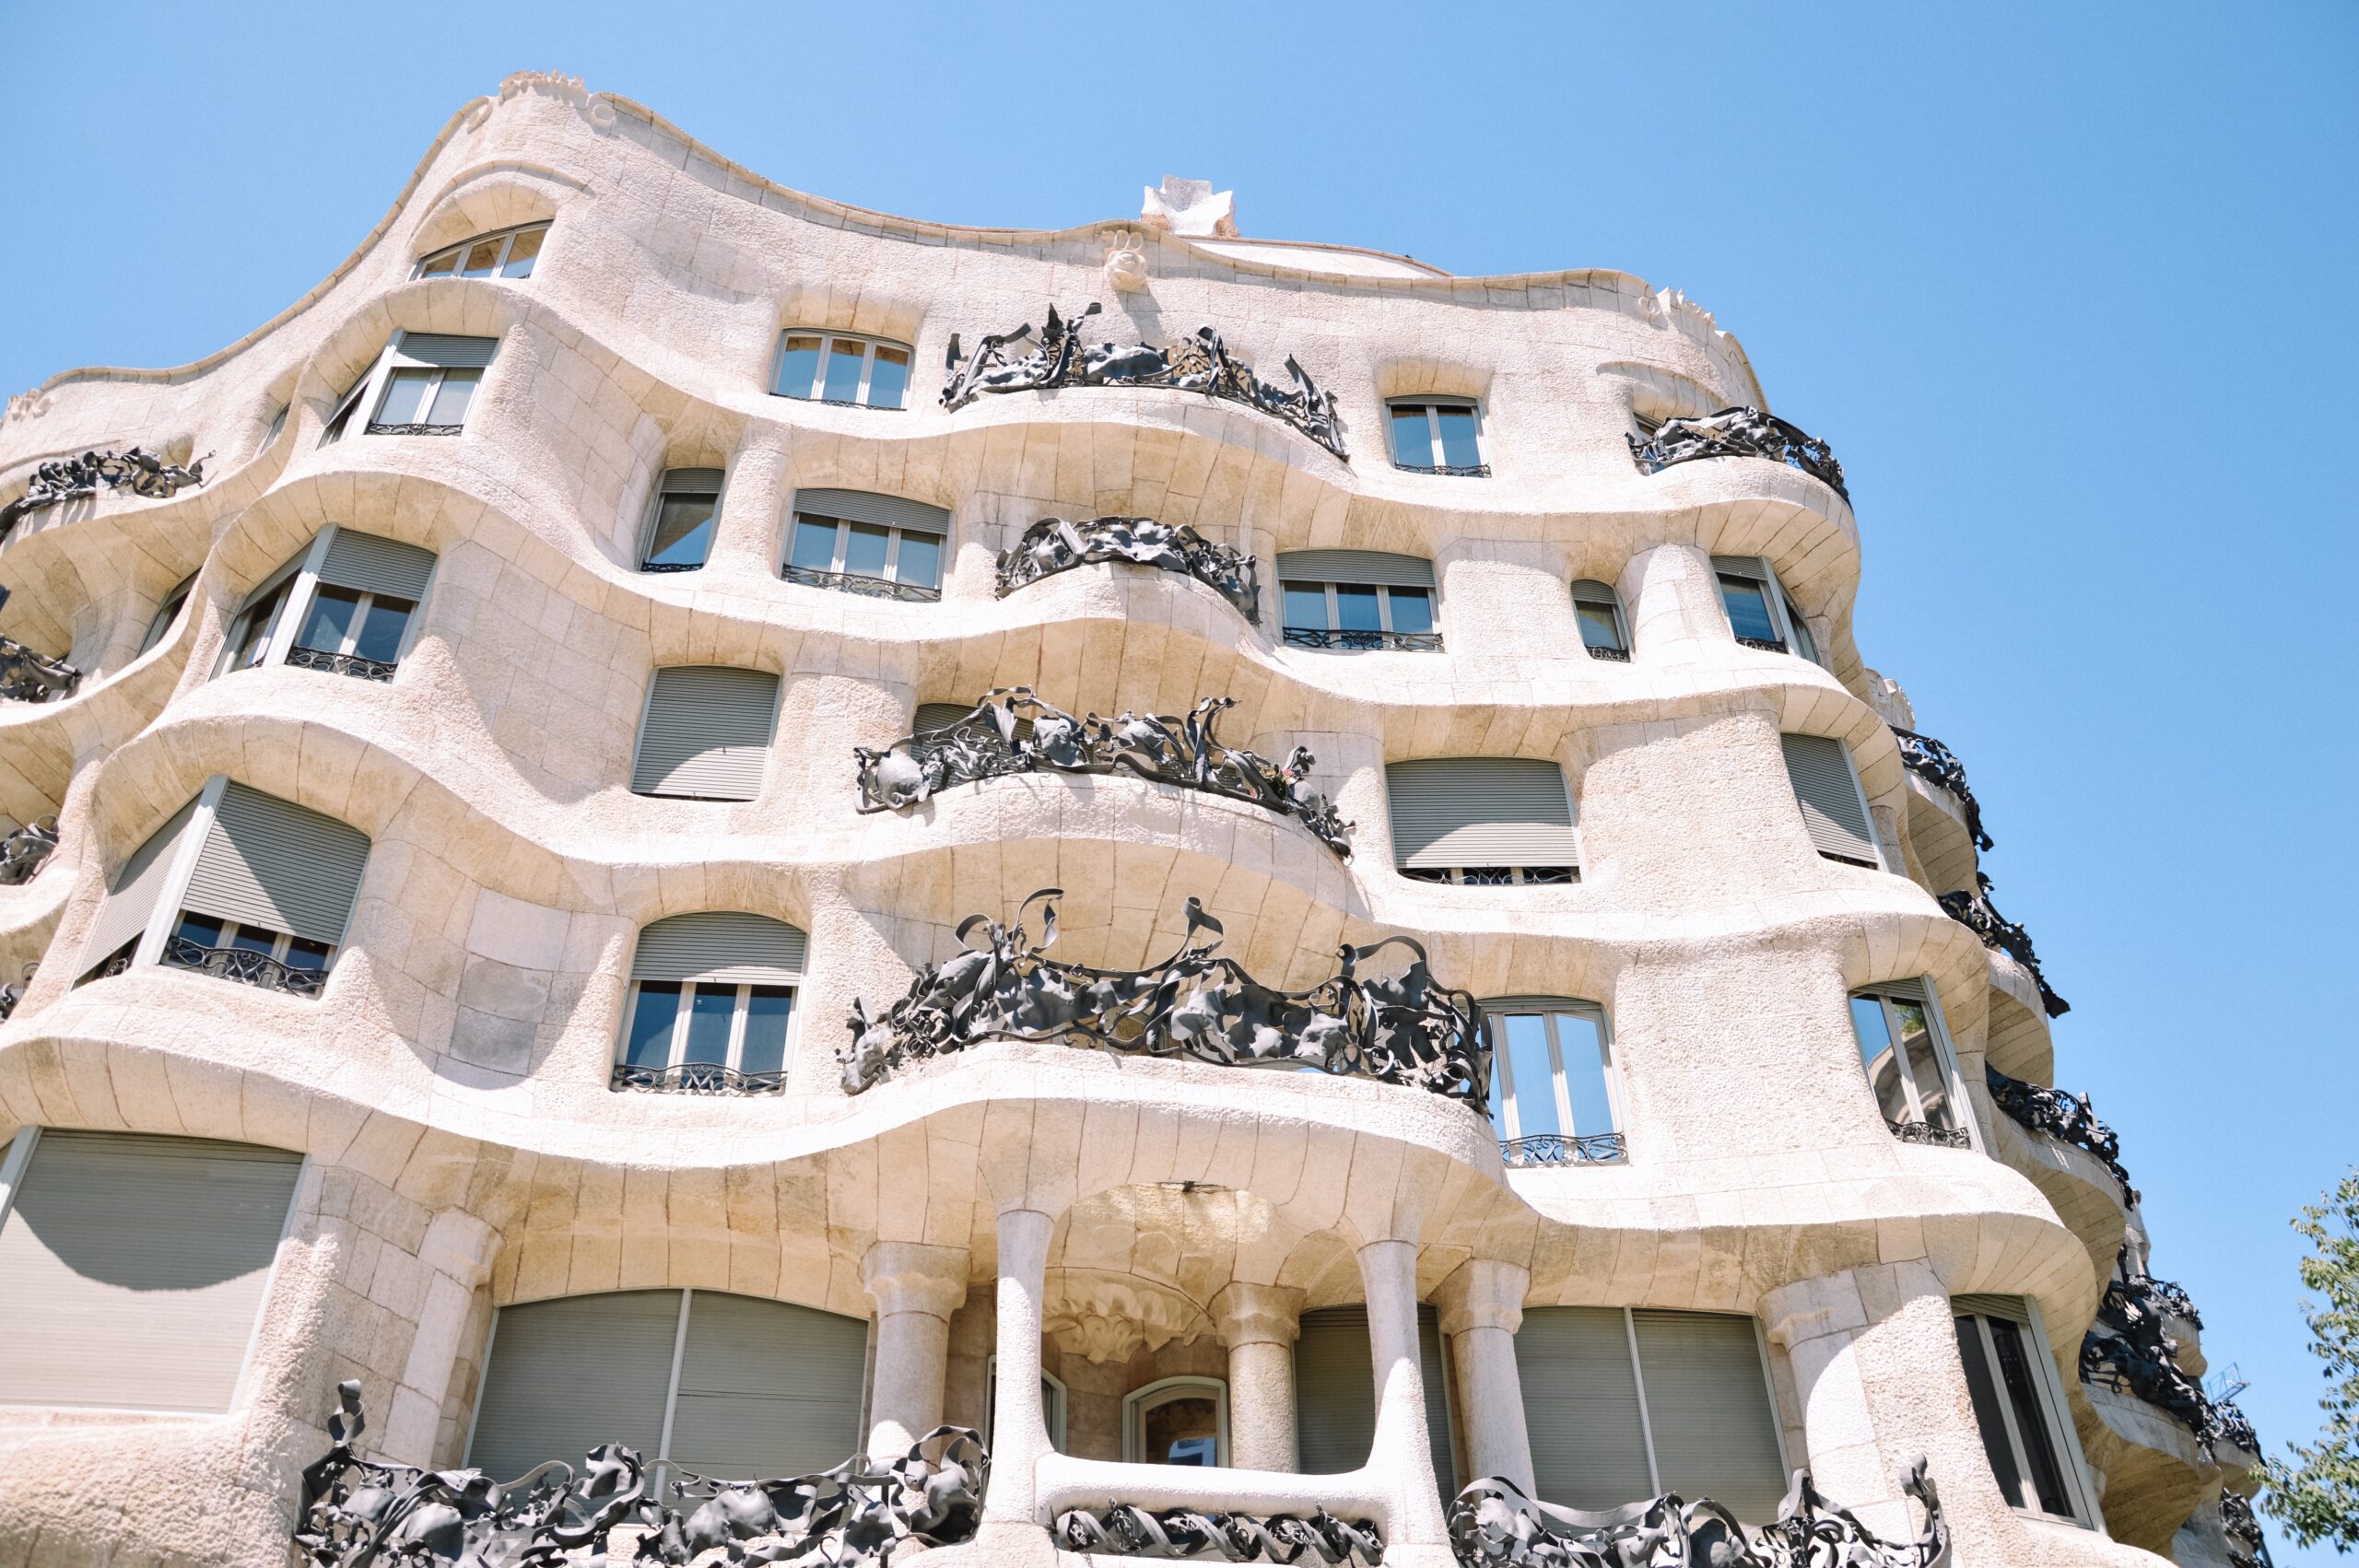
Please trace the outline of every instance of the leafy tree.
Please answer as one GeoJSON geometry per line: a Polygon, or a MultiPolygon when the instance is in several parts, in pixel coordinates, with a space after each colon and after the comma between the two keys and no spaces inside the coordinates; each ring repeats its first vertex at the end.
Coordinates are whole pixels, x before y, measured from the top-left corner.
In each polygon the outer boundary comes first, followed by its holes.
{"type": "Polygon", "coordinates": [[[2319,1404],[2327,1418],[2317,1445],[2287,1445],[2297,1464],[2271,1458],[2266,1466],[2267,1490],[2261,1504],[2300,1545],[2330,1541],[2340,1553],[2359,1546],[2359,1168],[2355,1168],[2318,1204],[2306,1206],[2293,1227],[2311,1242],[2316,1252],[2298,1265],[2304,1285],[2325,1298],[2324,1307],[2306,1298],[2302,1305],[2330,1389],[2319,1404]]]}

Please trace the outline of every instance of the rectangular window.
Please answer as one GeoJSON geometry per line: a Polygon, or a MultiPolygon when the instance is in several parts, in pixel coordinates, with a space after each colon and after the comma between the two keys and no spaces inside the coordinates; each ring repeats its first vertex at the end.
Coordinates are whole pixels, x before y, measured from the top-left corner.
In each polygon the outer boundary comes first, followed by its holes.
{"type": "Polygon", "coordinates": [[[626,1033],[624,1065],[663,1076],[660,1085],[693,1091],[769,1092],[783,1088],[786,1047],[793,1003],[793,987],[716,980],[679,981],[644,979],[634,982],[626,1033]]]}
{"type": "Polygon", "coordinates": [[[1395,649],[1438,650],[1441,642],[1436,631],[1432,593],[1428,588],[1378,584],[1319,583],[1287,580],[1281,582],[1285,614],[1284,639],[1289,646],[1347,650],[1395,649]]]}
{"type": "Polygon", "coordinates": [[[369,837],[332,817],[231,781],[217,779],[210,822],[190,868],[177,919],[164,940],[158,957],[165,965],[307,998],[321,995],[352,909],[370,848],[369,837]]]}
{"type": "Polygon", "coordinates": [[[1889,1127],[1903,1141],[1958,1148],[1973,1146],[1954,1088],[1957,1075],[1954,1059],[1939,1026],[1927,981],[1914,980],[1863,989],[1849,998],[1852,1023],[1865,1073],[1889,1127]]]}
{"type": "MultiPolygon", "coordinates": [[[[1304,1474],[1332,1474],[1361,1469],[1368,1462],[1375,1429],[1377,1406],[1371,1341],[1365,1305],[1350,1305],[1302,1313],[1294,1360],[1299,1461],[1304,1474]]],[[[1440,1492],[1449,1497],[1458,1491],[1450,1433],[1452,1391],[1436,1307],[1422,1304],[1417,1310],[1420,1366],[1430,1451],[1440,1492]]]]}
{"type": "Polygon", "coordinates": [[[798,513],[784,578],[792,582],[904,601],[931,602],[940,599],[942,537],[936,533],[882,524],[798,513]]]}
{"type": "Polygon", "coordinates": [[[905,405],[911,350],[905,345],[851,334],[791,330],[782,334],[772,387],[773,395],[874,409],[899,409],[905,405]]]}
{"type": "Polygon", "coordinates": [[[715,801],[750,801],[757,796],[773,735],[779,699],[779,677],[768,672],[715,666],[671,666],[656,670],[651,681],[630,787],[638,794],[715,801]]]}
{"type": "Polygon", "coordinates": [[[463,432],[464,416],[482,373],[480,369],[402,367],[393,370],[377,412],[368,425],[369,435],[457,435],[463,432]]]}
{"type": "Polygon", "coordinates": [[[252,668],[262,663],[269,649],[278,617],[295,586],[295,574],[290,573],[237,615],[228,638],[223,664],[224,672],[252,668]]]}
{"type": "Polygon", "coordinates": [[[419,262],[414,275],[419,279],[449,277],[523,279],[531,275],[549,226],[545,222],[487,234],[431,254],[419,262]]]}
{"type": "Polygon", "coordinates": [[[1609,585],[1591,579],[1585,579],[1573,583],[1572,595],[1577,623],[1585,649],[1590,657],[1614,661],[1629,662],[1629,644],[1617,595],[1609,585]]]}
{"type": "Polygon", "coordinates": [[[159,643],[177,620],[189,599],[195,574],[192,573],[170,591],[160,603],[144,636],[139,650],[142,655],[159,643]]]}
{"type": "Polygon", "coordinates": [[[1396,867],[1405,877],[1470,885],[1525,885],[1578,882],[1579,856],[1570,795],[1560,766],[1543,758],[1422,758],[1387,765],[1386,777],[1396,867]]]}
{"type": "Polygon", "coordinates": [[[1884,869],[1863,791],[1853,771],[1848,749],[1838,739],[1786,732],[1780,736],[1782,755],[1805,829],[1814,848],[1825,858],[1872,870],[1884,869]]]}
{"type": "Polygon", "coordinates": [[[288,655],[288,665],[382,681],[392,680],[416,605],[411,600],[323,582],[313,591],[310,609],[288,655]]]}
{"type": "Polygon", "coordinates": [[[1731,629],[1740,644],[1766,651],[1795,654],[1824,666],[1824,661],[1807,622],[1765,557],[1713,556],[1712,562],[1731,629]]]}
{"type": "Polygon", "coordinates": [[[2026,1307],[2017,1299],[1978,1296],[1959,1299],[1954,1322],[1961,1362],[1975,1415],[1995,1480],[2012,1506],[2019,1511],[2073,1523],[2087,1524],[2072,1450],[2059,1419],[2060,1394],[2048,1352],[2026,1307]]]}
{"type": "Polygon", "coordinates": [[[1491,472],[1483,456],[1480,409],[1474,400],[1449,398],[1398,399],[1388,404],[1395,466],[1405,471],[1465,477],[1487,477],[1491,472]]]}
{"type": "Polygon", "coordinates": [[[716,522],[722,474],[718,469],[676,469],[667,471],[660,480],[647,546],[640,567],[642,571],[660,573],[695,570],[704,566],[709,556],[716,522]]]}
{"type": "Polygon", "coordinates": [[[1756,579],[1723,572],[1719,577],[1723,603],[1736,639],[1746,646],[1780,653],[1789,651],[1771,613],[1765,586],[1756,579]]]}
{"type": "Polygon", "coordinates": [[[1508,1164],[1517,1166],[1617,1162],[1626,1158],[1626,1146],[1619,1126],[1618,1095],[1602,1011],[1587,1002],[1508,1000],[1484,1003],[1494,1055],[1491,1100],[1493,1122],[1508,1164]]]}

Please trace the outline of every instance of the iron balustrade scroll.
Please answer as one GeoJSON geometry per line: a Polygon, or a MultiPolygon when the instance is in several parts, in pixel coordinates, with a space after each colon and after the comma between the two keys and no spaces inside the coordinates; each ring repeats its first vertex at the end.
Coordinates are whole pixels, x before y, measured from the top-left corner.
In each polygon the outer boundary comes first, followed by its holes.
{"type": "Polygon", "coordinates": [[[1628,1158],[1625,1135],[1616,1132],[1581,1135],[1541,1134],[1499,1141],[1503,1161],[1509,1168],[1528,1168],[1567,1164],[1618,1164],[1628,1158]]]}
{"type": "Polygon", "coordinates": [[[2120,1161],[2118,1135],[2095,1113],[2087,1094],[2075,1095],[2013,1078],[1986,1064],[1986,1082],[1994,1106],[2027,1129],[2079,1148],[2098,1159],[2119,1183],[2126,1207],[2136,1208],[2141,1199],[2120,1161]]]}
{"type": "Polygon", "coordinates": [[[1058,1516],[1053,1531],[1058,1546],[1068,1552],[1182,1560],[1213,1555],[1226,1562],[1295,1564],[1307,1556],[1331,1566],[1354,1559],[1370,1568],[1379,1568],[1384,1555],[1380,1527],[1373,1520],[1344,1521],[1320,1509],[1307,1516],[1283,1514],[1263,1516],[1176,1508],[1154,1510],[1114,1501],[1099,1511],[1070,1510],[1058,1516]]]}
{"type": "Polygon", "coordinates": [[[1938,895],[1941,907],[1952,918],[1974,931],[1987,948],[2006,953],[2023,965],[2034,978],[2047,1016],[2053,1019],[2070,1012],[2070,1004],[2051,989],[2039,965],[2031,938],[2021,925],[2003,919],[1990,902],[1991,884],[1987,875],[1977,871],[1978,892],[1953,891],[1938,895]]]}
{"type": "Polygon", "coordinates": [[[1074,318],[1062,317],[1051,304],[1036,345],[1020,353],[1015,349],[1034,340],[1029,322],[1011,332],[982,336],[971,357],[963,354],[958,333],[950,337],[942,408],[954,412],[983,394],[1098,386],[1168,388],[1240,404],[1293,427],[1344,462],[1349,461],[1332,392],[1320,388],[1291,355],[1285,363],[1295,387],[1285,391],[1260,379],[1249,366],[1228,354],[1219,331],[1208,325],[1168,348],[1146,345],[1084,344],[1080,324],[1103,308],[1093,301],[1074,318]]]}
{"type": "Polygon", "coordinates": [[[1466,464],[1417,464],[1396,462],[1393,466],[1401,471],[1421,474],[1459,477],[1488,478],[1492,476],[1492,469],[1488,463],[1466,464]]]}
{"type": "Polygon", "coordinates": [[[1439,632],[1414,633],[1371,629],[1347,629],[1286,626],[1283,630],[1283,642],[1288,646],[1332,650],[1361,651],[1374,650],[1439,651],[1444,647],[1439,632]]]}
{"type": "Polygon", "coordinates": [[[30,882],[49,861],[60,841],[58,820],[53,813],[26,824],[0,837],[0,886],[22,885],[30,882]]]}
{"type": "Polygon", "coordinates": [[[1777,1520],[1750,1534],[1730,1511],[1707,1498],[1689,1502],[1672,1493],[1611,1510],[1583,1511],[1533,1500],[1505,1477],[1479,1480],[1462,1490],[1448,1511],[1448,1532],[1454,1553],[1463,1568],[1948,1568],[1952,1542],[1936,1489],[1919,1457],[1903,1477],[1903,1491],[1924,1510],[1924,1527],[1913,1541],[1889,1541],[1876,1536],[1850,1511],[1830,1504],[1816,1492],[1808,1470],[1796,1470],[1777,1520]]]}
{"type": "Polygon", "coordinates": [[[62,699],[74,694],[83,673],[62,660],[53,659],[5,635],[0,635],[0,696],[35,703],[62,699]]]}
{"type": "Polygon", "coordinates": [[[2165,1328],[2166,1303],[2140,1284],[2154,1282],[2142,1277],[2126,1283],[2118,1279],[2109,1281],[2095,1319],[2083,1341],[2079,1360],[2083,1380],[2127,1394],[2166,1412],[2193,1433],[2202,1456],[2216,1462],[2221,1446],[2256,1455],[2260,1452],[2258,1435],[2232,1396],[2244,1386],[2233,1385],[2229,1396],[2213,1399],[2180,1364],[2181,1342],[2165,1328]]]}
{"type": "Polygon", "coordinates": [[[211,454],[183,468],[135,446],[122,452],[91,451],[38,464],[24,495],[0,508],[0,541],[4,541],[20,520],[38,509],[69,500],[94,497],[101,487],[128,490],[140,498],[170,499],[183,486],[204,485],[204,465],[211,454]]]}
{"type": "Polygon", "coordinates": [[[612,1090],[719,1094],[774,1094],[782,1092],[786,1077],[784,1070],[747,1072],[721,1064],[690,1062],[661,1067],[626,1063],[616,1064],[609,1082],[612,1090]]]}
{"type": "Polygon", "coordinates": [[[1250,622],[1258,622],[1259,594],[1258,565],[1249,554],[1207,541],[1191,527],[1168,525],[1148,518],[1111,515],[1076,521],[1047,517],[1033,524],[1015,544],[998,554],[994,593],[1003,599],[1024,586],[1084,565],[1114,562],[1134,564],[1189,576],[1220,592],[1250,622]]]}
{"type": "Polygon", "coordinates": [[[1732,406],[1706,416],[1666,419],[1648,439],[1625,436],[1635,461],[1643,473],[1652,474],[1680,463],[1709,458],[1756,456],[1778,462],[1818,478],[1848,500],[1842,467],[1825,442],[1811,436],[1790,423],[1753,406],[1732,406]]]}
{"type": "Polygon", "coordinates": [[[792,583],[908,603],[933,603],[940,601],[940,588],[853,573],[839,572],[788,565],[780,569],[782,579],[792,583]]]}
{"type": "Polygon", "coordinates": [[[2201,1316],[2183,1286],[2142,1272],[2128,1271],[2129,1248],[2125,1243],[2117,1258],[2118,1276],[2108,1283],[2107,1292],[2120,1291],[2128,1299],[2140,1303],[2148,1312],[2179,1317],[2199,1331],[2202,1327],[2201,1316]]]}
{"type": "Polygon", "coordinates": [[[305,998],[317,998],[324,988],[328,971],[288,965],[263,952],[231,946],[212,946],[175,933],[166,940],[159,959],[164,965],[305,998]]]}
{"type": "Polygon", "coordinates": [[[1757,638],[1738,634],[1734,639],[1742,646],[1753,649],[1780,654],[1790,652],[1789,645],[1781,639],[1757,638]]]}
{"type": "Polygon", "coordinates": [[[1971,1140],[1963,1128],[1942,1128],[1925,1121],[1895,1121],[1887,1119],[1887,1125],[1895,1140],[1905,1143],[1957,1149],[1971,1149],[1971,1140]]]}
{"type": "Polygon", "coordinates": [[[361,1458],[356,1445],[365,1424],[358,1380],[339,1385],[339,1409],[329,1417],[330,1452],[303,1471],[302,1499],[292,1543],[310,1568],[556,1568],[563,1562],[652,1564],[679,1568],[694,1562],[744,1564],[808,1560],[833,1568],[886,1568],[898,1548],[952,1545],[974,1538],[989,1469],[989,1457],[977,1434],[964,1428],[937,1427],[895,1461],[857,1456],[827,1471],[780,1480],[730,1480],[687,1473],[667,1488],[678,1508],[661,1502],[640,1453],[610,1443],[591,1450],[579,1471],[564,1461],[547,1461],[504,1485],[479,1469],[432,1471],[361,1458]]]}
{"type": "Polygon", "coordinates": [[[1041,701],[1026,686],[990,691],[968,714],[946,726],[901,739],[883,750],[855,746],[859,812],[910,809],[951,786],[1022,773],[1109,774],[1121,770],[1150,781],[1216,794],[1297,819],[1339,857],[1349,858],[1351,825],[1340,818],[1332,802],[1307,781],[1317,758],[1298,744],[1280,766],[1249,750],[1226,746],[1215,734],[1217,718],[1236,702],[1227,696],[1203,698],[1186,718],[1124,712],[1113,719],[1077,718],[1041,701]]]}
{"type": "Polygon", "coordinates": [[[2232,1490],[2223,1489],[2219,1505],[2223,1529],[2227,1541],[2230,1568],[2274,1568],[2263,1529],[2255,1515],[2249,1499],[2232,1490]]]}
{"type": "Polygon", "coordinates": [[[1965,767],[1944,743],[1932,738],[1895,727],[1892,728],[1905,768],[1931,783],[1950,792],[1960,803],[1967,830],[1978,850],[1989,851],[1995,844],[1984,829],[1979,805],[1968,784],[1965,767]]]}
{"type": "Polygon", "coordinates": [[[289,649],[286,661],[289,666],[352,676],[381,683],[392,681],[397,666],[394,662],[371,659],[360,655],[340,653],[299,646],[289,649]]]}
{"type": "Polygon", "coordinates": [[[957,930],[968,951],[921,971],[905,996],[874,1019],[856,998],[846,1024],[852,1037],[839,1054],[846,1094],[860,1094],[897,1070],[996,1039],[1065,1043],[1125,1055],[1187,1059],[1218,1065],[1320,1071],[1417,1088],[1462,1101],[1485,1115],[1492,1060],[1480,1006],[1469,993],[1436,982],[1424,946],[1404,935],[1340,951],[1339,973],[1307,991],[1280,991],[1252,979],[1235,961],[1214,954],[1224,930],[1192,895],[1185,905],[1186,929],[1178,953],[1142,970],[1114,972],[1046,958],[1056,938],[1055,887],[1027,896],[1011,926],[971,915],[957,930]],[[1414,956],[1397,977],[1361,978],[1358,966],[1396,945],[1414,956]],[[1035,945],[1023,923],[1024,911],[1042,905],[1042,934],[1035,945]]]}
{"type": "Polygon", "coordinates": [[[463,434],[464,426],[457,424],[409,423],[391,423],[370,422],[365,427],[365,433],[373,436],[392,435],[396,436],[431,436],[454,437],[463,434]]]}

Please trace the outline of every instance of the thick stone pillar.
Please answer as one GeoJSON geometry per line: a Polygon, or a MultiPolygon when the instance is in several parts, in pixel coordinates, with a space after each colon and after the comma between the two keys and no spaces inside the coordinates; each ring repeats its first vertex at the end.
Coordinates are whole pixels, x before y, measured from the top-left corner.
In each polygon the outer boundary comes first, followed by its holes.
{"type": "Polygon", "coordinates": [[[1732,638],[1708,555],[1693,545],[1668,544],[1639,551],[1628,562],[1617,585],[1631,628],[1634,659],[1649,664],[1682,665],[1723,656],[1732,638]]]}
{"type": "Polygon", "coordinates": [[[1211,1304],[1219,1336],[1228,1353],[1230,1463],[1233,1468],[1294,1473],[1298,1470],[1292,1344],[1298,1336],[1302,1292],[1289,1288],[1237,1281],[1225,1288],[1211,1304]]]}
{"type": "Polygon", "coordinates": [[[968,1261],[968,1249],[906,1242],[880,1242],[871,1246],[863,1262],[863,1281],[876,1310],[875,1354],[867,1452],[879,1459],[898,1458],[942,1421],[950,1317],[965,1299],[968,1261]]]}
{"type": "Polygon", "coordinates": [[[1417,1321],[1416,1246],[1410,1241],[1387,1239],[1367,1243],[1358,1252],[1367,1316],[1376,1394],[1376,1423],[1368,1464],[1392,1489],[1391,1515],[1386,1536],[1386,1561],[1397,1568],[1417,1568],[1455,1562],[1447,1544],[1444,1514],[1433,1464],[1425,1399],[1417,1321]]]}
{"type": "Polygon", "coordinates": [[[1513,1339],[1520,1325],[1531,1276],[1521,1266],[1479,1258],[1467,1262],[1445,1281],[1436,1295],[1440,1327],[1452,1354],[1470,1480],[1502,1475],[1531,1495],[1534,1489],[1532,1462],[1513,1339]]]}
{"type": "Polygon", "coordinates": [[[1041,1398],[1041,1347],[1045,1266],[1053,1227],[1052,1217],[1034,1210],[1012,1209],[999,1213],[997,1228],[996,1347],[997,1367],[992,1422],[992,1464],[979,1540],[984,1555],[996,1561],[1000,1550],[1037,1557],[1049,1551],[1047,1534],[1034,1521],[1039,1488],[1038,1464],[1050,1451],[1041,1398]]]}
{"type": "MultiPolygon", "coordinates": [[[[452,1208],[434,1215],[419,1245],[416,1258],[427,1272],[423,1299],[415,1308],[416,1332],[388,1409],[381,1451],[397,1462],[429,1464],[443,1422],[441,1419],[475,1293],[487,1281],[500,1244],[497,1231],[478,1217],[452,1208]]],[[[457,1424],[459,1445],[464,1445],[464,1420],[463,1411],[457,1424]]]]}

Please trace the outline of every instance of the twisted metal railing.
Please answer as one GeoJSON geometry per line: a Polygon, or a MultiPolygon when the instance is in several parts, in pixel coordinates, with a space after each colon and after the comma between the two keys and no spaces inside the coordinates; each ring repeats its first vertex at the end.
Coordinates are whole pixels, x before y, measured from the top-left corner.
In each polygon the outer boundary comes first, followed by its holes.
{"type": "Polygon", "coordinates": [[[683,1063],[661,1067],[619,1062],[613,1070],[609,1087],[616,1091],[641,1091],[715,1094],[746,1094],[780,1093],[787,1075],[783,1070],[746,1072],[720,1064],[683,1063]]]}
{"type": "Polygon", "coordinates": [[[238,947],[213,946],[176,934],[167,938],[160,957],[161,964],[304,998],[316,998],[323,992],[328,971],[291,965],[261,952],[238,947]]]}
{"type": "Polygon", "coordinates": [[[1461,477],[1492,477],[1492,467],[1487,463],[1463,464],[1416,464],[1395,461],[1393,466],[1402,471],[1422,474],[1461,477]]]}
{"type": "Polygon", "coordinates": [[[2274,1568],[2265,1534],[2247,1497],[2232,1490],[2223,1489],[2219,1504],[2223,1530],[2228,1543],[2228,1559],[2231,1568],[2274,1568]]]}
{"type": "Polygon", "coordinates": [[[453,437],[463,434],[464,426],[459,424],[415,423],[391,423],[370,422],[364,427],[367,435],[428,436],[441,436],[453,437]]]}
{"type": "Polygon", "coordinates": [[[1444,647],[1439,632],[1416,633],[1379,630],[1297,627],[1289,626],[1283,629],[1283,641],[1287,646],[1334,650],[1388,650],[1438,651],[1444,647]]]}
{"type": "Polygon", "coordinates": [[[1790,423],[1754,407],[1736,406],[1702,416],[1667,419],[1646,439],[1625,435],[1635,461],[1642,472],[1651,474],[1676,464],[1703,459],[1756,455],[1787,464],[1820,479],[1848,500],[1843,472],[1827,444],[1790,423]]]}
{"type": "Polygon", "coordinates": [[[1954,891],[1939,895],[1939,902],[1945,913],[1975,932],[1987,948],[2009,954],[2029,972],[2036,983],[2047,1017],[2056,1018],[2070,1011],[2070,1004],[2051,989],[2044,975],[2028,932],[2021,925],[2005,920],[1990,903],[1990,882],[1987,875],[1977,871],[1978,892],[1954,891]]]}
{"type": "Polygon", "coordinates": [[[1178,1507],[1156,1510],[1114,1501],[1099,1511],[1070,1510],[1059,1515],[1053,1531],[1057,1545],[1067,1552],[1183,1560],[1210,1555],[1226,1562],[1296,1564],[1307,1556],[1330,1565],[1355,1560],[1369,1568],[1379,1568],[1384,1554],[1380,1529],[1373,1520],[1344,1521],[1320,1508],[1307,1517],[1286,1514],[1258,1516],[1178,1507]]]}
{"type": "Polygon", "coordinates": [[[1953,752],[1941,741],[1896,727],[1892,727],[1905,768],[1949,792],[1959,802],[1966,828],[1978,849],[1988,852],[1995,844],[1984,829],[1978,802],[1968,784],[1966,771],[1953,752]]]}
{"type": "Polygon", "coordinates": [[[1912,1144],[1957,1149],[1971,1149],[1971,1139],[1963,1128],[1942,1128],[1922,1120],[1887,1120],[1887,1125],[1896,1141],[1912,1144]]]}
{"type": "Polygon", "coordinates": [[[1039,520],[996,558],[995,592],[1001,598],[1039,579],[1088,564],[1112,562],[1134,564],[1191,577],[1221,593],[1250,621],[1258,621],[1259,584],[1257,563],[1250,554],[1205,540],[1192,527],[1169,525],[1147,518],[1115,515],[1070,521],[1054,517],[1039,520]]]}
{"type": "Polygon", "coordinates": [[[2119,1184],[2126,1207],[2136,1207],[2141,1198],[2119,1160],[2119,1136],[2095,1115],[2087,1094],[2075,1095],[2013,1078],[1986,1064],[1986,1082],[1994,1105],[2027,1129],[2084,1150],[2104,1164],[2119,1184]]]}
{"type": "Polygon", "coordinates": [[[1627,1158],[1626,1140],[1621,1132],[1579,1135],[1543,1134],[1499,1141],[1504,1163],[1512,1169],[1555,1165],[1621,1163],[1627,1158]]]}
{"type": "Polygon", "coordinates": [[[370,659],[361,655],[340,653],[299,646],[289,649],[286,661],[289,666],[347,675],[382,683],[392,681],[396,669],[394,662],[370,659]]]}
{"type": "MultiPolygon", "coordinates": [[[[0,634],[0,697],[38,703],[62,699],[72,695],[81,679],[81,671],[62,660],[53,659],[11,638],[0,634]]],[[[0,590],[0,600],[5,600],[5,590],[0,590]]]]}
{"type": "Polygon", "coordinates": [[[2215,1459],[2222,1445],[2258,1456],[2260,1442],[2234,1397],[2245,1385],[2234,1382],[2219,1398],[2210,1396],[2179,1364],[2180,1341],[2166,1331],[2166,1315],[2183,1316],[2176,1304],[2153,1287],[2163,1283],[2143,1275],[2109,1281],[2095,1319],[2083,1341],[2079,1359],[2083,1380],[2134,1397],[2168,1413],[2193,1433],[2205,1458],[2215,1459]]]}
{"type": "Polygon", "coordinates": [[[21,885],[31,881],[48,862],[60,841],[57,818],[53,813],[26,824],[0,837],[0,885],[21,885]]]}

